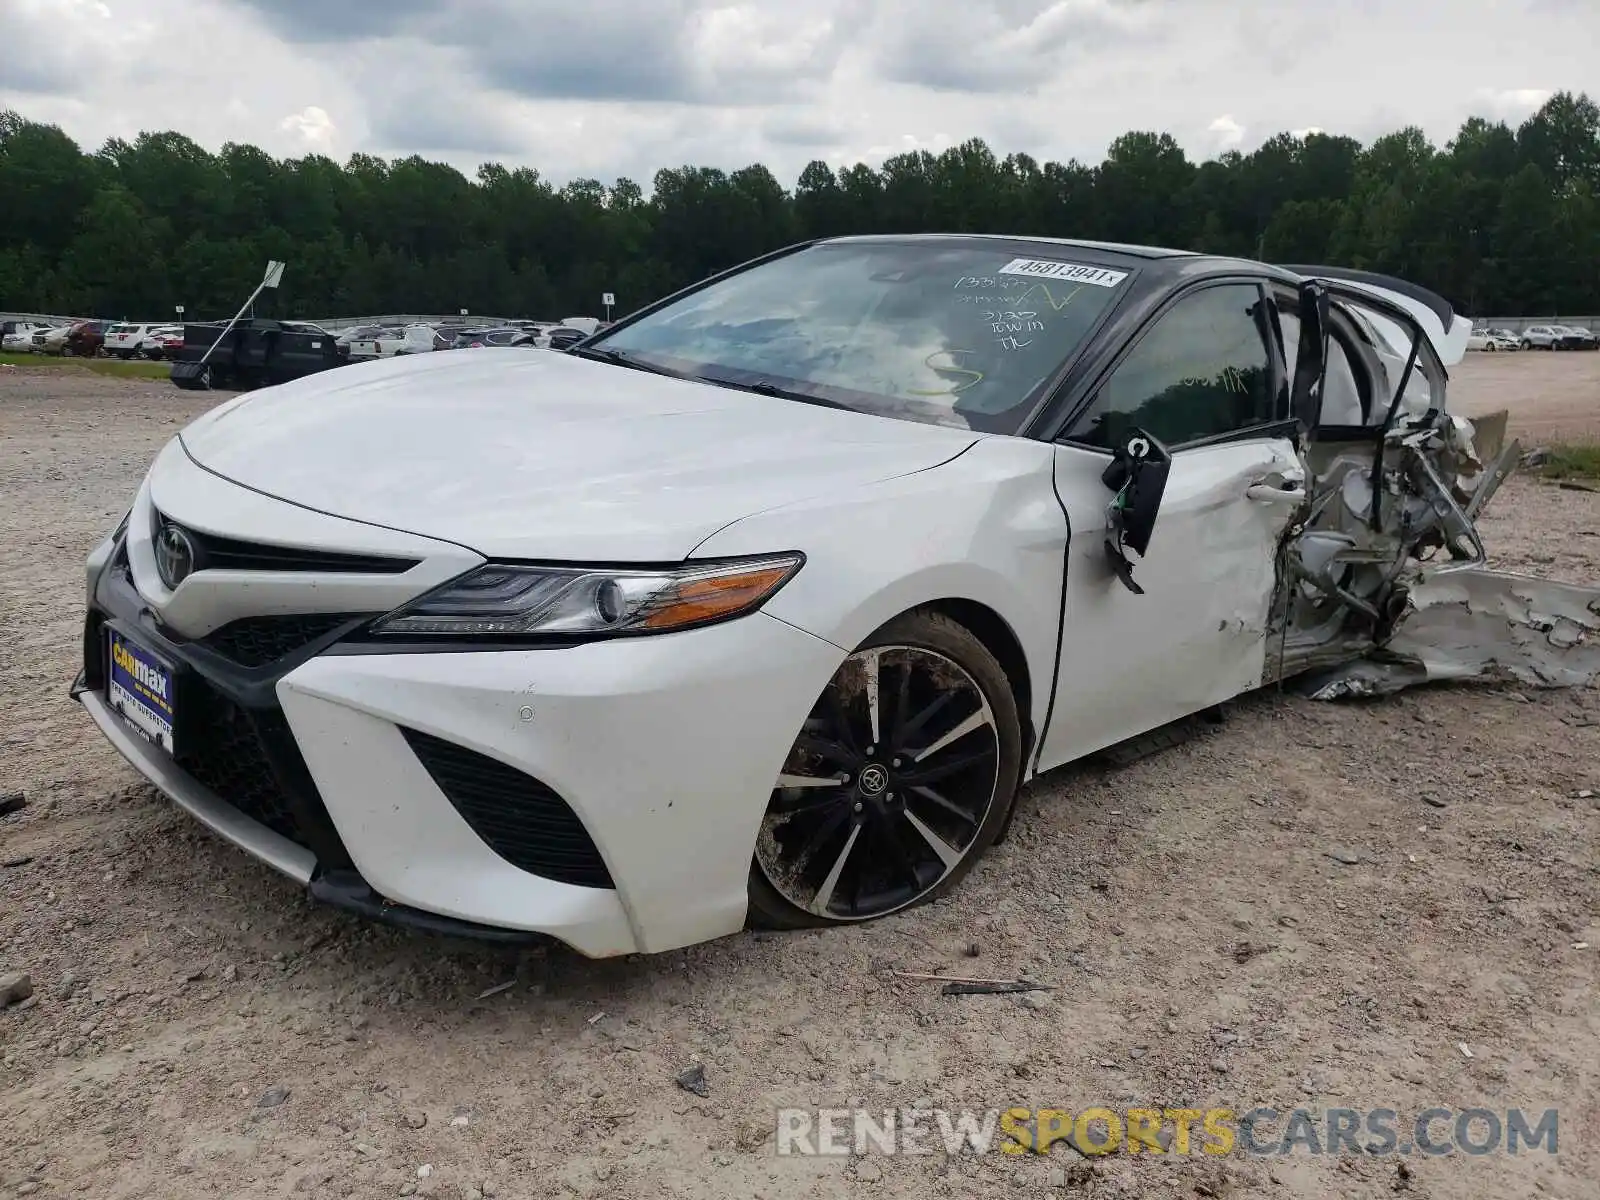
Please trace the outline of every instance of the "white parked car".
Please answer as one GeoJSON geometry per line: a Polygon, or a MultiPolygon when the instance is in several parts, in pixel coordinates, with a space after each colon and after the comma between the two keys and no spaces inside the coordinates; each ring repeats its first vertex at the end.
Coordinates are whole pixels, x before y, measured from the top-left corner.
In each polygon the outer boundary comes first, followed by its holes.
{"type": "Polygon", "coordinates": [[[73,323],[54,327],[37,328],[32,332],[32,352],[53,355],[61,355],[66,347],[68,338],[77,323],[73,323]]]}
{"type": "Polygon", "coordinates": [[[134,358],[140,351],[141,346],[157,330],[169,327],[158,323],[131,324],[120,323],[110,326],[106,331],[103,349],[108,355],[114,355],[125,360],[134,358]]]}
{"type": "Polygon", "coordinates": [[[1483,329],[1474,329],[1467,340],[1467,349],[1486,352],[1513,351],[1519,349],[1519,342],[1513,337],[1500,331],[1483,329]]]}
{"type": "Polygon", "coordinates": [[[1361,658],[1396,627],[1426,558],[1474,566],[1483,548],[1463,505],[1480,505],[1501,474],[1478,463],[1472,424],[1445,412],[1446,366],[1461,359],[1469,325],[1437,297],[1394,279],[1148,249],[1016,237],[839,238],[772,257],[662,301],[568,354],[496,349],[359,364],[232,398],[191,423],[160,452],[118,528],[89,556],[85,666],[73,690],[113,746],[180,806],[326,903],[423,928],[503,938],[548,934],[592,956],[662,951],[759,925],[845,925],[905,910],[951,889],[1006,829],[1022,782],[1309,668],[1361,658]]]}
{"type": "Polygon", "coordinates": [[[169,324],[163,325],[151,326],[135,347],[137,356],[152,360],[160,360],[182,345],[184,330],[182,325],[169,324]]]}
{"type": "Polygon", "coordinates": [[[431,325],[418,323],[399,328],[385,328],[374,335],[352,339],[349,343],[349,357],[352,361],[385,358],[428,352],[448,348],[448,341],[431,325]]]}
{"type": "Polygon", "coordinates": [[[0,324],[0,351],[7,353],[28,353],[33,351],[32,337],[34,333],[44,327],[33,322],[20,320],[8,320],[0,324]]]}

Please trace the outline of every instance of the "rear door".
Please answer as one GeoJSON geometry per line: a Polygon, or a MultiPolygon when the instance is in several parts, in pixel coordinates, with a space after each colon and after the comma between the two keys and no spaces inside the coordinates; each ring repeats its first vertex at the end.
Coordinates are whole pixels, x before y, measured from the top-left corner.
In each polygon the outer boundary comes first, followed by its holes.
{"type": "Polygon", "coordinates": [[[1100,381],[1088,406],[1069,425],[1056,451],[1056,486],[1070,522],[1071,534],[1057,696],[1040,754],[1041,768],[1064,762],[1167,723],[1259,686],[1263,678],[1278,545],[1303,495],[1304,476],[1289,410],[1289,388],[1267,298],[1259,280],[1240,278],[1210,282],[1182,293],[1145,326],[1100,381]],[[1138,430],[1158,439],[1170,453],[1170,470],[1150,543],[1143,557],[1130,554],[1133,578],[1144,594],[1135,594],[1119,580],[1105,546],[1109,492],[1102,478],[1115,448],[1126,444],[1138,430]]]}

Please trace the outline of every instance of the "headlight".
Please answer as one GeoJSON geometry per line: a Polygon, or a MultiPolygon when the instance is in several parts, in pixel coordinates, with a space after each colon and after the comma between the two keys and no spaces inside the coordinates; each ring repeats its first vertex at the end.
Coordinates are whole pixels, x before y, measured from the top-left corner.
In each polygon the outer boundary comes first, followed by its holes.
{"type": "Polygon", "coordinates": [[[803,554],[793,553],[754,558],[710,561],[663,569],[528,566],[485,564],[379,619],[371,632],[379,635],[509,637],[583,637],[659,633],[713,623],[750,613],[778,590],[804,564],[803,554]]]}

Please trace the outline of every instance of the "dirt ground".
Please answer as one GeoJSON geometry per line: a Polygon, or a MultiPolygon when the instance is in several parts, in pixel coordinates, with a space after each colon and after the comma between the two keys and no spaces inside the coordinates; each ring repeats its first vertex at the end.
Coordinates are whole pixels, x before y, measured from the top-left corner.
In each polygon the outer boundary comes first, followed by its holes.
{"type": "MultiPolygon", "coordinates": [[[[1011,833],[950,900],[864,929],[743,936],[656,957],[592,963],[559,949],[511,952],[397,933],[311,906],[297,888],[203,831],[139,780],[65,694],[78,664],[84,553],[118,518],[156,448],[212,398],[62,370],[0,370],[0,792],[24,791],[29,807],[0,821],[0,970],[31,973],[36,1002],[0,1013],[0,1196],[185,1197],[831,1197],[1380,1197],[1593,1197],[1600,1174],[1600,800],[1600,694],[1478,686],[1421,690],[1371,704],[1321,704],[1273,694],[1249,699],[1209,735],[1129,768],[1071,767],[1034,784],[1011,833]],[[866,1106],[1305,1108],[1559,1110],[1559,1152],[1446,1157],[1115,1155],[799,1158],[774,1153],[776,1108],[866,1106]],[[1032,977],[1055,987],[1032,995],[948,997],[895,971],[1032,977]],[[693,1062],[705,1067],[704,1099],[673,1082],[693,1062]]],[[[1458,404],[1471,412],[1509,404],[1516,433],[1600,436],[1600,355],[1475,355],[1457,371],[1458,404]]],[[[1600,496],[1513,479],[1483,524],[1498,562],[1573,582],[1600,582],[1600,496]]]]}

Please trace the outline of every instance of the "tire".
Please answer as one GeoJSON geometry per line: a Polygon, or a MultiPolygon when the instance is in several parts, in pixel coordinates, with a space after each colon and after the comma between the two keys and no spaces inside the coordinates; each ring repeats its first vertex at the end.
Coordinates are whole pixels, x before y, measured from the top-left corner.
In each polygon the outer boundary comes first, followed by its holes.
{"type": "Polygon", "coordinates": [[[1021,727],[1011,683],[993,655],[968,629],[941,613],[917,609],[884,625],[848,657],[816,701],[783,765],[779,779],[806,779],[806,784],[773,788],[759,833],[750,871],[748,924],[758,928],[791,929],[857,924],[920,906],[952,890],[1003,832],[1015,800],[1022,761],[1021,727]],[[875,727],[869,698],[875,690],[879,697],[875,727]]]}
{"type": "Polygon", "coordinates": [[[1531,341],[1524,339],[1520,344],[1521,349],[1525,351],[1533,349],[1531,341]]]}

